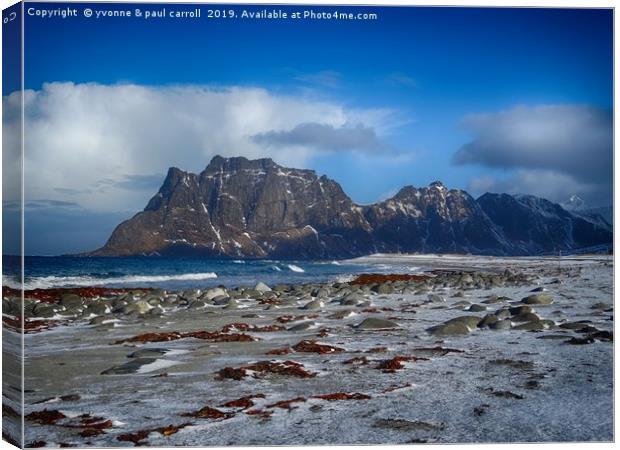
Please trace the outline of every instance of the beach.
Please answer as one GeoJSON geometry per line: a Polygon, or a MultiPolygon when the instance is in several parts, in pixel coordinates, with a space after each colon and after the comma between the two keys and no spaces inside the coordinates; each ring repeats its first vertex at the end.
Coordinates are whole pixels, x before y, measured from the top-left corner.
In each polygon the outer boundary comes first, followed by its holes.
{"type": "MultiPolygon", "coordinates": [[[[381,273],[368,273],[321,282],[265,284],[260,278],[245,286],[220,286],[211,278],[207,287],[182,290],[113,286],[38,289],[26,292],[25,381],[26,446],[178,446],[375,444],[496,442],[613,441],[613,256],[598,255],[555,258],[511,258],[452,255],[375,255],[353,261],[366,269],[385,265],[381,273]],[[417,269],[390,273],[393,266],[417,269]]],[[[17,342],[18,312],[13,290],[4,289],[4,343],[17,342]]],[[[3,395],[3,405],[10,424],[19,408],[13,395],[3,395]]],[[[4,377],[4,393],[15,392],[14,379],[4,377]]],[[[17,348],[5,345],[5,353],[17,348]]]]}

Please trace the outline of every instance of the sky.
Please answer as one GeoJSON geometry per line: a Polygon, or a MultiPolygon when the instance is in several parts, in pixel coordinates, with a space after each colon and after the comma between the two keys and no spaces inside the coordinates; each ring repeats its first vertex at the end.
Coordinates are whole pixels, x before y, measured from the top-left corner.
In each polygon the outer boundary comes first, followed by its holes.
{"type": "MultiPolygon", "coordinates": [[[[448,8],[337,7],[339,12],[376,12],[377,20],[307,20],[207,19],[208,5],[168,5],[168,11],[202,9],[202,19],[86,18],[83,10],[134,10],[136,5],[71,4],[79,17],[60,18],[25,15],[26,254],[56,254],[86,251],[102,246],[116,224],[141,210],[156,192],[169,166],[200,173],[216,153],[225,156],[270,157],[282,165],[313,169],[338,181],[354,201],[364,204],[388,198],[405,185],[423,186],[440,179],[447,187],[467,190],[475,197],[487,192],[531,193],[560,203],[576,193],[591,207],[612,204],[612,149],[613,67],[611,10],[448,8]]],[[[3,86],[4,128],[16,127],[17,83],[9,82],[3,86]]],[[[229,7],[237,13],[273,8],[255,5],[229,7]]],[[[58,9],[62,4],[30,3],[38,11],[58,9]]],[[[310,7],[277,7],[290,14],[310,7]]],[[[315,11],[333,12],[334,7],[311,7],[315,11]]],[[[5,192],[5,207],[14,200],[5,192]]],[[[164,7],[140,5],[145,11],[164,7]]]]}

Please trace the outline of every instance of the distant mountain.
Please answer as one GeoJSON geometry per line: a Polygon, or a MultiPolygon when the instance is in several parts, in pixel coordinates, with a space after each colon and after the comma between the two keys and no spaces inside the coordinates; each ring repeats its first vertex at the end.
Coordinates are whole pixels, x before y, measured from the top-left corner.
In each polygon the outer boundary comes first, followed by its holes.
{"type": "Polygon", "coordinates": [[[613,206],[607,206],[605,207],[591,208],[580,211],[576,214],[607,227],[612,230],[613,226],[613,206]]]}
{"type": "Polygon", "coordinates": [[[469,194],[462,190],[448,189],[440,182],[433,182],[429,187],[417,188],[410,186],[404,187],[393,197],[385,201],[365,208],[364,214],[372,229],[377,249],[382,252],[442,252],[487,254],[502,253],[511,253],[511,245],[506,242],[497,226],[492,222],[479,205],[469,194]]]}
{"type": "Polygon", "coordinates": [[[609,229],[567,211],[559,205],[540,198],[499,194],[486,194],[476,200],[465,191],[447,188],[437,181],[424,188],[404,187],[394,197],[373,205],[359,206],[346,195],[338,183],[311,170],[285,168],[268,159],[249,160],[243,157],[227,158],[216,156],[201,174],[188,173],[171,167],[162,186],[143,211],[118,226],[104,247],[86,255],[95,256],[162,255],[171,256],[191,255],[212,258],[259,258],[304,259],[348,258],[378,252],[407,252],[471,253],[493,255],[525,255],[611,244],[613,235],[609,229]]]}
{"type": "Polygon", "coordinates": [[[609,206],[592,208],[586,202],[576,195],[571,195],[567,201],[560,203],[561,206],[568,211],[593,223],[599,226],[607,229],[611,231],[613,228],[613,207],[609,206]]]}
{"type": "Polygon", "coordinates": [[[569,197],[570,198],[566,201],[559,204],[566,210],[570,212],[578,211],[582,210],[586,208],[586,203],[582,198],[575,194],[574,194],[569,197]]]}

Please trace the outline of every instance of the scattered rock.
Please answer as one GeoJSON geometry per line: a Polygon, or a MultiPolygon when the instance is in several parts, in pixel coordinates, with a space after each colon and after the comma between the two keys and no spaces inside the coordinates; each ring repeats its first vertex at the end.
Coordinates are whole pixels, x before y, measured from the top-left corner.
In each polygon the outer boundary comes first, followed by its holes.
{"type": "Polygon", "coordinates": [[[525,297],[520,302],[530,305],[549,305],[553,303],[553,298],[549,294],[544,293],[540,294],[536,294],[525,297]]]}
{"type": "Polygon", "coordinates": [[[372,330],[389,329],[398,328],[399,326],[398,324],[389,320],[378,318],[372,318],[372,317],[364,320],[356,326],[357,329],[364,330],[372,330]]]}
{"type": "Polygon", "coordinates": [[[450,320],[442,324],[427,329],[428,332],[436,336],[451,336],[468,334],[476,328],[481,319],[475,316],[462,316],[450,320]]]}
{"type": "Polygon", "coordinates": [[[308,310],[312,310],[321,309],[325,307],[325,304],[323,300],[317,299],[305,304],[301,309],[308,310]]]}
{"type": "Polygon", "coordinates": [[[272,290],[269,286],[262,282],[258,282],[254,288],[254,290],[260,292],[260,293],[271,292],[272,290]]]}
{"type": "Polygon", "coordinates": [[[487,309],[487,307],[479,304],[472,304],[467,310],[467,311],[474,312],[479,312],[486,311],[487,309]]]}

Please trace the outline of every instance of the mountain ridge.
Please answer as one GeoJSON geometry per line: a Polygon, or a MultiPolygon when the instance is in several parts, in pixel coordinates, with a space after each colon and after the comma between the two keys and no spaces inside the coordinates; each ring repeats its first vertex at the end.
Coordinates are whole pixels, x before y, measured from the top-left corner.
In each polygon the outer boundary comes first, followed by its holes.
{"type": "Polygon", "coordinates": [[[368,205],[356,205],[337,182],[312,170],[282,167],[269,158],[252,160],[242,157],[225,158],[217,154],[199,175],[171,167],[159,190],[149,201],[144,210],[118,225],[104,246],[84,256],[189,256],[193,255],[210,258],[287,259],[341,259],[383,252],[472,253],[490,255],[522,255],[569,250],[578,245],[584,247],[612,243],[612,233],[598,224],[564,210],[560,205],[532,196],[517,197],[506,194],[484,194],[476,200],[464,190],[448,188],[437,180],[426,187],[403,186],[392,198],[368,205]]]}

